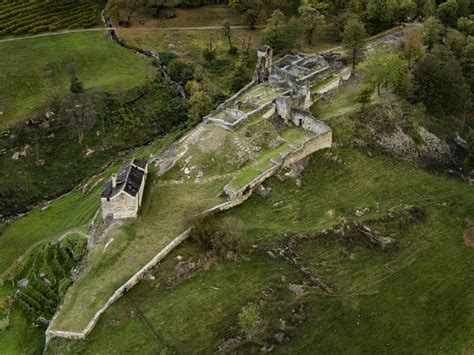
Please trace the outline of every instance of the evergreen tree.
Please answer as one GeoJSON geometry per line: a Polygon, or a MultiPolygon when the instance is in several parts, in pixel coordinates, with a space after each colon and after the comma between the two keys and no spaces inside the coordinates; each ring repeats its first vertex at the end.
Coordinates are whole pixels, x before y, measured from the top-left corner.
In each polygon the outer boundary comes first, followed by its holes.
{"type": "Polygon", "coordinates": [[[289,44],[288,41],[287,24],[285,18],[285,16],[281,10],[277,9],[272,14],[263,33],[263,43],[268,45],[272,47],[275,51],[281,50],[287,48],[289,44]]]}
{"type": "Polygon", "coordinates": [[[436,47],[431,53],[427,53],[414,70],[415,90],[416,95],[432,114],[439,115],[443,115],[462,112],[466,108],[466,104],[469,100],[469,88],[465,81],[460,63],[449,50],[441,47],[436,47]]]}
{"type": "Polygon", "coordinates": [[[300,19],[303,25],[304,32],[308,45],[312,45],[315,38],[319,29],[319,33],[324,27],[325,23],[325,19],[323,15],[314,7],[307,4],[303,4],[298,10],[300,17],[300,19]]]}
{"type": "Polygon", "coordinates": [[[351,16],[348,20],[344,28],[342,36],[343,43],[345,48],[349,54],[349,58],[352,64],[354,69],[356,65],[364,55],[366,49],[366,45],[367,33],[364,26],[360,20],[357,16],[351,16]]]}

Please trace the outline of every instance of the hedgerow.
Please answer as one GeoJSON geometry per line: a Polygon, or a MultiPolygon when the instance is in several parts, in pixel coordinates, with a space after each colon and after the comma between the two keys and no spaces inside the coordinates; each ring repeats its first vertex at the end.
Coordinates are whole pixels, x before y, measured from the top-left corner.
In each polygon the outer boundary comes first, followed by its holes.
{"type": "Polygon", "coordinates": [[[34,34],[47,31],[55,31],[74,28],[87,28],[92,27],[98,23],[98,10],[96,5],[90,0],[46,0],[48,1],[38,0],[29,1],[23,0],[16,0],[0,5],[0,36],[11,35],[30,34],[34,34]]]}

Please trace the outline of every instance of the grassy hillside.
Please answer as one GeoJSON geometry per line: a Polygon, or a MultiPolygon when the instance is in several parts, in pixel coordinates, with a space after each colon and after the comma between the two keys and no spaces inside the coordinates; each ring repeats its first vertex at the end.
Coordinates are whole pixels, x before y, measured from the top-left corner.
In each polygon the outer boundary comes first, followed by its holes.
{"type": "Polygon", "coordinates": [[[238,334],[237,315],[241,308],[249,303],[258,303],[266,325],[265,340],[272,342],[273,335],[279,332],[280,318],[286,322],[285,332],[291,340],[275,349],[282,353],[408,353],[460,353],[470,342],[474,325],[474,299],[470,290],[474,277],[470,270],[474,267],[473,250],[463,244],[464,219],[474,216],[474,194],[471,186],[455,180],[437,176],[383,155],[370,156],[352,148],[331,151],[342,158],[343,164],[334,163],[325,152],[317,153],[302,176],[303,187],[299,190],[292,179],[283,182],[273,179],[269,185],[274,189],[267,198],[255,196],[241,206],[226,213],[242,220],[253,243],[257,245],[279,245],[282,233],[319,231],[340,222],[344,218],[361,221],[383,216],[388,210],[411,204],[423,208],[426,214],[425,220],[409,227],[394,226],[381,228],[394,235],[400,245],[396,250],[383,254],[361,246],[350,248],[335,240],[310,240],[298,242],[297,249],[301,262],[335,289],[334,295],[328,295],[316,288],[307,286],[305,295],[296,295],[288,290],[289,284],[302,284],[302,276],[292,266],[257,249],[246,259],[230,262],[212,260],[196,271],[190,279],[170,286],[168,279],[176,273],[178,254],[186,261],[195,262],[203,255],[191,241],[179,248],[155,270],[155,281],[144,281],[108,310],[86,343],[55,340],[51,350],[63,353],[105,353],[119,350],[139,352],[168,350],[180,353],[199,352],[213,352],[227,337],[238,334]],[[355,210],[368,207],[373,211],[360,219],[354,216],[355,210]],[[300,325],[291,310],[304,308],[304,320],[300,325]],[[261,294],[270,287],[273,291],[270,297],[261,294]]]}
{"type": "Polygon", "coordinates": [[[107,91],[122,91],[142,84],[147,76],[151,76],[148,61],[120,47],[114,43],[106,41],[105,33],[73,33],[50,37],[23,39],[14,41],[0,42],[0,66],[7,69],[2,71],[0,77],[0,129],[4,128],[25,117],[47,108],[51,98],[66,96],[69,86],[69,72],[72,65],[76,67],[79,80],[83,83],[86,89],[100,87],[107,91]]]}
{"type": "MultiPolygon", "coordinates": [[[[84,195],[79,189],[72,192],[55,201],[51,202],[46,209],[37,208],[26,216],[15,220],[9,224],[0,228],[0,324],[7,316],[10,326],[5,330],[0,329],[0,341],[2,351],[7,354],[26,353],[41,353],[44,345],[44,329],[33,327],[30,319],[19,306],[15,304],[12,308],[6,307],[7,297],[13,295],[16,290],[8,280],[14,270],[17,260],[28,255],[35,255],[46,243],[53,242],[63,237],[68,238],[79,236],[83,237],[87,230],[87,226],[96,212],[100,202],[98,196],[101,185],[102,178],[109,175],[119,167],[115,165],[102,174],[89,181],[89,186],[97,185],[84,195]]],[[[160,152],[175,137],[171,136],[163,140],[158,140],[153,144],[135,152],[136,156],[145,158],[150,154],[160,152]]]]}
{"type": "Polygon", "coordinates": [[[97,6],[93,1],[87,0],[74,1],[68,0],[50,1],[46,2],[37,0],[33,1],[22,1],[14,0],[0,3],[0,36],[4,35],[33,34],[46,31],[55,31],[63,29],[68,29],[86,27],[91,27],[97,24],[99,19],[97,6]]]}

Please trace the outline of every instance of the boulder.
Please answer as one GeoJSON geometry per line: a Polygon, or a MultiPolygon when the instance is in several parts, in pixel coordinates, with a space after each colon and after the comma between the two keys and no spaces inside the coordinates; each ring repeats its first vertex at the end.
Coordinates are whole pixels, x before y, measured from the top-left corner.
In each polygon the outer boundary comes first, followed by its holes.
{"type": "Polygon", "coordinates": [[[22,279],[18,281],[17,282],[17,288],[18,286],[21,290],[22,289],[26,288],[29,284],[29,280],[25,278],[23,279],[22,279]]]}

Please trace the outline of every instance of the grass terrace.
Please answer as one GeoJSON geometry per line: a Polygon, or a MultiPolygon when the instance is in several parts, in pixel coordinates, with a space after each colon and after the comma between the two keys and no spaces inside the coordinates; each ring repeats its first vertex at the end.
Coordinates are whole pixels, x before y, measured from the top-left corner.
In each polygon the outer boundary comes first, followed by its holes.
{"type": "Polygon", "coordinates": [[[239,172],[226,187],[234,191],[238,191],[248,184],[263,173],[280,163],[283,157],[289,153],[293,152],[301,147],[304,141],[308,138],[315,135],[310,132],[298,127],[293,126],[286,129],[280,133],[283,140],[282,144],[272,150],[266,150],[257,155],[255,161],[244,167],[239,172]]]}
{"type": "Polygon", "coordinates": [[[334,80],[339,78],[340,77],[335,74],[332,74],[323,79],[315,82],[315,83],[311,85],[310,90],[312,93],[316,92],[320,89],[326,85],[330,83],[334,80]]]}

